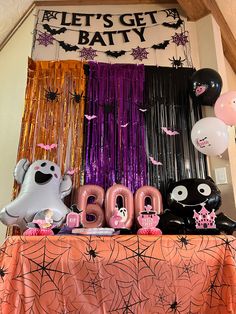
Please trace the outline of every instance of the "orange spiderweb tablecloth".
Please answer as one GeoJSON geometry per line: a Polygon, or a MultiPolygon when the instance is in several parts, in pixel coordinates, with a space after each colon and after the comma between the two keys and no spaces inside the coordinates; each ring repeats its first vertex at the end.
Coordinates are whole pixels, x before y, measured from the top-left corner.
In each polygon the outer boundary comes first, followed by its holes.
{"type": "Polygon", "coordinates": [[[19,313],[31,313],[36,314],[51,313],[77,313],[85,314],[118,313],[152,314],[156,313],[215,314],[236,313],[236,239],[232,236],[143,236],[132,235],[108,237],[81,236],[22,237],[18,236],[9,237],[0,248],[0,309],[2,314],[19,313]]]}

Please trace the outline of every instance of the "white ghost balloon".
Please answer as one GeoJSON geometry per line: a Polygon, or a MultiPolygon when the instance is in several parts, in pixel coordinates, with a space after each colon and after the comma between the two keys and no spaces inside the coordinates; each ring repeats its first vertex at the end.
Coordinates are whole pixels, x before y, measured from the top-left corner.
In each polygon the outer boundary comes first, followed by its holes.
{"type": "Polygon", "coordinates": [[[70,209],[63,203],[62,199],[70,193],[72,188],[72,181],[69,175],[61,176],[61,171],[58,165],[48,160],[37,160],[31,164],[27,159],[21,159],[16,165],[14,173],[15,180],[21,185],[21,189],[19,195],[10,203],[3,208],[0,212],[0,219],[3,224],[8,225],[17,225],[23,229],[27,226],[25,225],[32,220],[35,214],[46,209],[51,209],[53,212],[53,221],[56,226],[60,226],[65,218],[66,214],[70,212],[70,209]]]}

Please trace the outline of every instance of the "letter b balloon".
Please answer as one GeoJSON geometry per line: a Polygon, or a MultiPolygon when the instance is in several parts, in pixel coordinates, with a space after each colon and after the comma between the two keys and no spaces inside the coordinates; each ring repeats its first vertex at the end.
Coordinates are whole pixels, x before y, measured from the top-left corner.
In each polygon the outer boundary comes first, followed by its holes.
{"type": "Polygon", "coordinates": [[[226,124],[221,120],[215,117],[206,117],[196,122],[192,129],[191,134],[191,139],[193,144],[198,151],[209,156],[216,156],[221,154],[227,149],[228,145],[228,132],[226,124]]]}

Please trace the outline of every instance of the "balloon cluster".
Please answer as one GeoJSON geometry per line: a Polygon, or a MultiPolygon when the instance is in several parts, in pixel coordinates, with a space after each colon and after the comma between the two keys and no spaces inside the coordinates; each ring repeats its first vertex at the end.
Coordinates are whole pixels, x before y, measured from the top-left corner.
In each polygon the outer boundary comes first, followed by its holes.
{"type": "Polygon", "coordinates": [[[208,117],[201,119],[194,124],[191,133],[191,139],[193,144],[198,151],[209,156],[215,156],[220,155],[227,149],[229,140],[227,126],[231,126],[236,125],[236,91],[230,91],[221,95],[220,97],[222,86],[222,80],[218,72],[212,69],[205,68],[197,71],[193,74],[190,80],[190,94],[194,102],[198,105],[214,106],[215,117],[208,117]]]}

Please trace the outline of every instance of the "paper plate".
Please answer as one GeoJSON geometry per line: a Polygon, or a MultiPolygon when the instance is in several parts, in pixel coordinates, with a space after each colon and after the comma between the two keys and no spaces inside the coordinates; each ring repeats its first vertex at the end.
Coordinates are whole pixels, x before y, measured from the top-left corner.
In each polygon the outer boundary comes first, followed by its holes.
{"type": "Polygon", "coordinates": [[[98,236],[103,235],[112,235],[115,231],[115,229],[111,228],[75,228],[73,229],[72,230],[72,234],[90,235],[94,235],[98,236]]]}

